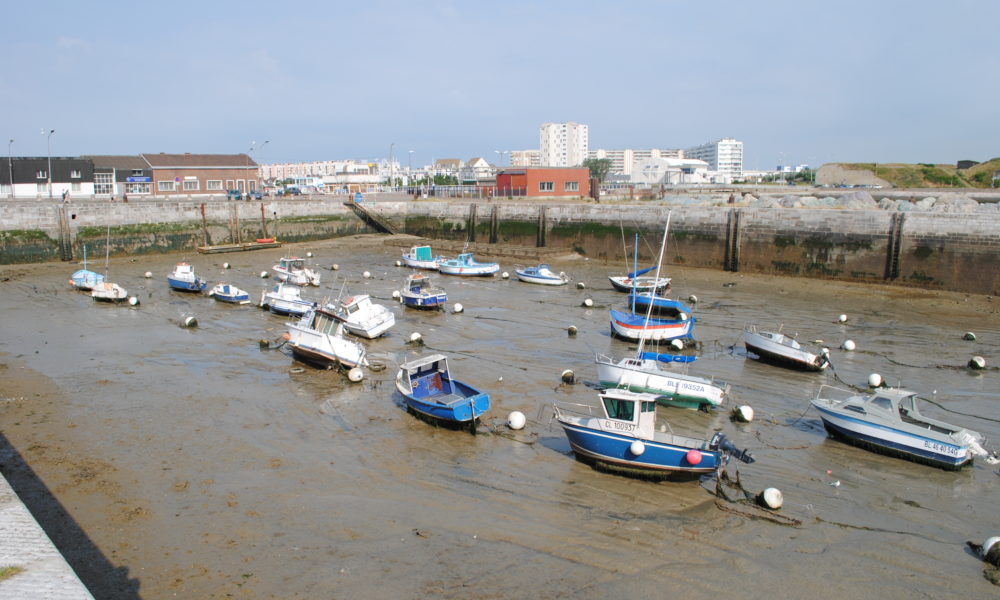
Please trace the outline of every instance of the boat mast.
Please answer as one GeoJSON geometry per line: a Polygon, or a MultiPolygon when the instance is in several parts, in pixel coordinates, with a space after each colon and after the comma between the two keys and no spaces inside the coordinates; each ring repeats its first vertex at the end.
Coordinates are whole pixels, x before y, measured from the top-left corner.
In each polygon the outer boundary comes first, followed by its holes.
{"type": "Polygon", "coordinates": [[[659,275],[665,246],[667,239],[672,211],[668,211],[663,237],[657,263],[657,265],[650,295],[650,299],[643,327],[643,335],[640,336],[637,352],[637,358],[641,358],[644,344],[646,337],[645,335],[657,294],[657,286],[659,282],[659,275]]]}
{"type": "Polygon", "coordinates": [[[109,264],[110,242],[110,221],[107,227],[106,250],[106,259],[105,274],[106,280],[108,276],[109,264]]]}

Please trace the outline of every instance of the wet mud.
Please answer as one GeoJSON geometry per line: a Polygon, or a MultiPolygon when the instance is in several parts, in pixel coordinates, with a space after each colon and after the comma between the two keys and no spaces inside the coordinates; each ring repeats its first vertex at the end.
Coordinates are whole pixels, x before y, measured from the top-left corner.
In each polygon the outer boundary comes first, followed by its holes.
{"type": "Polygon", "coordinates": [[[870,372],[935,397],[924,413],[1000,439],[996,364],[1000,361],[1000,320],[996,298],[670,267],[676,297],[697,296],[695,336],[701,348],[689,371],[731,383],[734,404],[751,404],[757,416],[750,424],[733,424],[726,409],[710,413],[660,407],[659,414],[677,432],[704,434],[719,430],[754,453],[757,463],[728,467],[750,492],[773,486],[783,491],[785,523],[762,518],[748,505],[717,501],[715,480],[657,483],[601,472],[575,460],[549,406],[555,401],[594,403],[594,354],[630,355],[636,346],[609,336],[608,308],[625,300],[606,280],[626,267],[569,256],[551,263],[574,277],[571,285],[555,288],[517,282],[511,264],[500,262],[512,279],[433,276],[464,313],[407,310],[390,298],[409,270],[394,265],[399,253],[376,236],[361,236],[264,251],[206,256],[193,253],[112,260],[109,275],[142,302],[138,307],[102,305],[66,285],[75,265],[55,263],[0,268],[3,472],[29,489],[29,507],[41,510],[54,539],[97,598],[539,598],[680,597],[981,598],[997,593],[964,543],[998,534],[997,467],[980,462],[960,472],[947,472],[830,441],[808,401],[823,384],[863,386],[870,372]],[[294,361],[285,347],[263,350],[259,340],[279,340],[286,320],[251,306],[236,306],[170,291],[164,278],[176,262],[187,259],[210,284],[226,280],[258,296],[273,283],[258,276],[285,254],[307,254],[322,269],[323,285],[303,292],[314,300],[366,292],[395,311],[397,322],[387,337],[365,343],[382,370],[366,370],[363,383],[350,383],[342,372],[317,370],[294,361]],[[489,392],[493,406],[477,435],[432,426],[407,414],[393,383],[398,363],[435,350],[449,355],[454,374],[489,392]],[[747,323],[776,328],[831,348],[834,370],[819,374],[792,371],[747,359],[738,340],[747,323]],[[513,409],[529,417],[525,430],[509,432],[503,424],[513,409]],[[973,354],[988,360],[983,372],[965,368],[973,354]],[[561,383],[563,369],[575,370],[578,384],[561,383]],[[425,346],[406,343],[412,332],[421,332],[425,346]],[[181,327],[185,316],[196,316],[198,328],[181,327]],[[857,343],[853,353],[838,349],[847,338],[857,343]]]}

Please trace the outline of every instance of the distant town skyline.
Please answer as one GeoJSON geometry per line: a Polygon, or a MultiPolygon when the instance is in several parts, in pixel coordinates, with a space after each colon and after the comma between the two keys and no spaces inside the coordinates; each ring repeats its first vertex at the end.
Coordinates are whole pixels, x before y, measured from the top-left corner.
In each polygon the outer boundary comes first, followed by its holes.
{"type": "Polygon", "coordinates": [[[618,4],[558,1],[540,4],[517,1],[485,5],[440,1],[420,5],[393,1],[343,5],[309,1],[287,6],[253,2],[134,4],[112,0],[95,7],[58,0],[39,7],[21,2],[5,7],[5,91],[0,96],[0,138],[19,156],[157,153],[250,153],[260,164],[336,159],[387,160],[391,149],[400,164],[426,165],[438,158],[483,158],[497,165],[509,151],[537,148],[540,123],[575,122],[589,125],[590,148],[685,148],[728,137],[743,141],[745,170],[837,161],[953,163],[962,159],[986,160],[1000,154],[995,62],[1000,42],[991,30],[1000,18],[1000,3],[970,0],[949,3],[847,0],[834,5],[776,1],[754,4],[724,0],[707,8],[693,3],[646,1],[618,4]]]}

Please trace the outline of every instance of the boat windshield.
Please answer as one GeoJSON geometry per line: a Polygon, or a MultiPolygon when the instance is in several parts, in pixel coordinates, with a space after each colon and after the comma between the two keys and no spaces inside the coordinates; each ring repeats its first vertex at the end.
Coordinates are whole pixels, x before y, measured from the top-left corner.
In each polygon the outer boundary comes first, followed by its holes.
{"type": "Polygon", "coordinates": [[[629,421],[634,421],[634,410],[635,402],[631,400],[626,400],[610,397],[602,398],[608,418],[629,421]]]}
{"type": "Polygon", "coordinates": [[[339,321],[338,321],[327,315],[322,313],[317,313],[314,320],[313,329],[323,334],[332,335],[335,333],[339,321]]]}

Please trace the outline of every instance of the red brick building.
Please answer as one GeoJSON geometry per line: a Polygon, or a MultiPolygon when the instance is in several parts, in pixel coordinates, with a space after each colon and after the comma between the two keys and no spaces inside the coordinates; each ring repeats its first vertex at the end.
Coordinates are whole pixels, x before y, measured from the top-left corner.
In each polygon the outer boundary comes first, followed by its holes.
{"type": "Polygon", "coordinates": [[[258,166],[248,154],[221,155],[213,154],[173,154],[160,153],[140,155],[152,172],[152,195],[224,195],[230,190],[237,190],[242,194],[259,190],[260,186],[258,166]]]}
{"type": "Polygon", "coordinates": [[[587,197],[590,193],[590,171],[586,168],[537,167],[533,168],[503,169],[497,173],[494,195],[499,196],[554,197],[587,197]]]}

